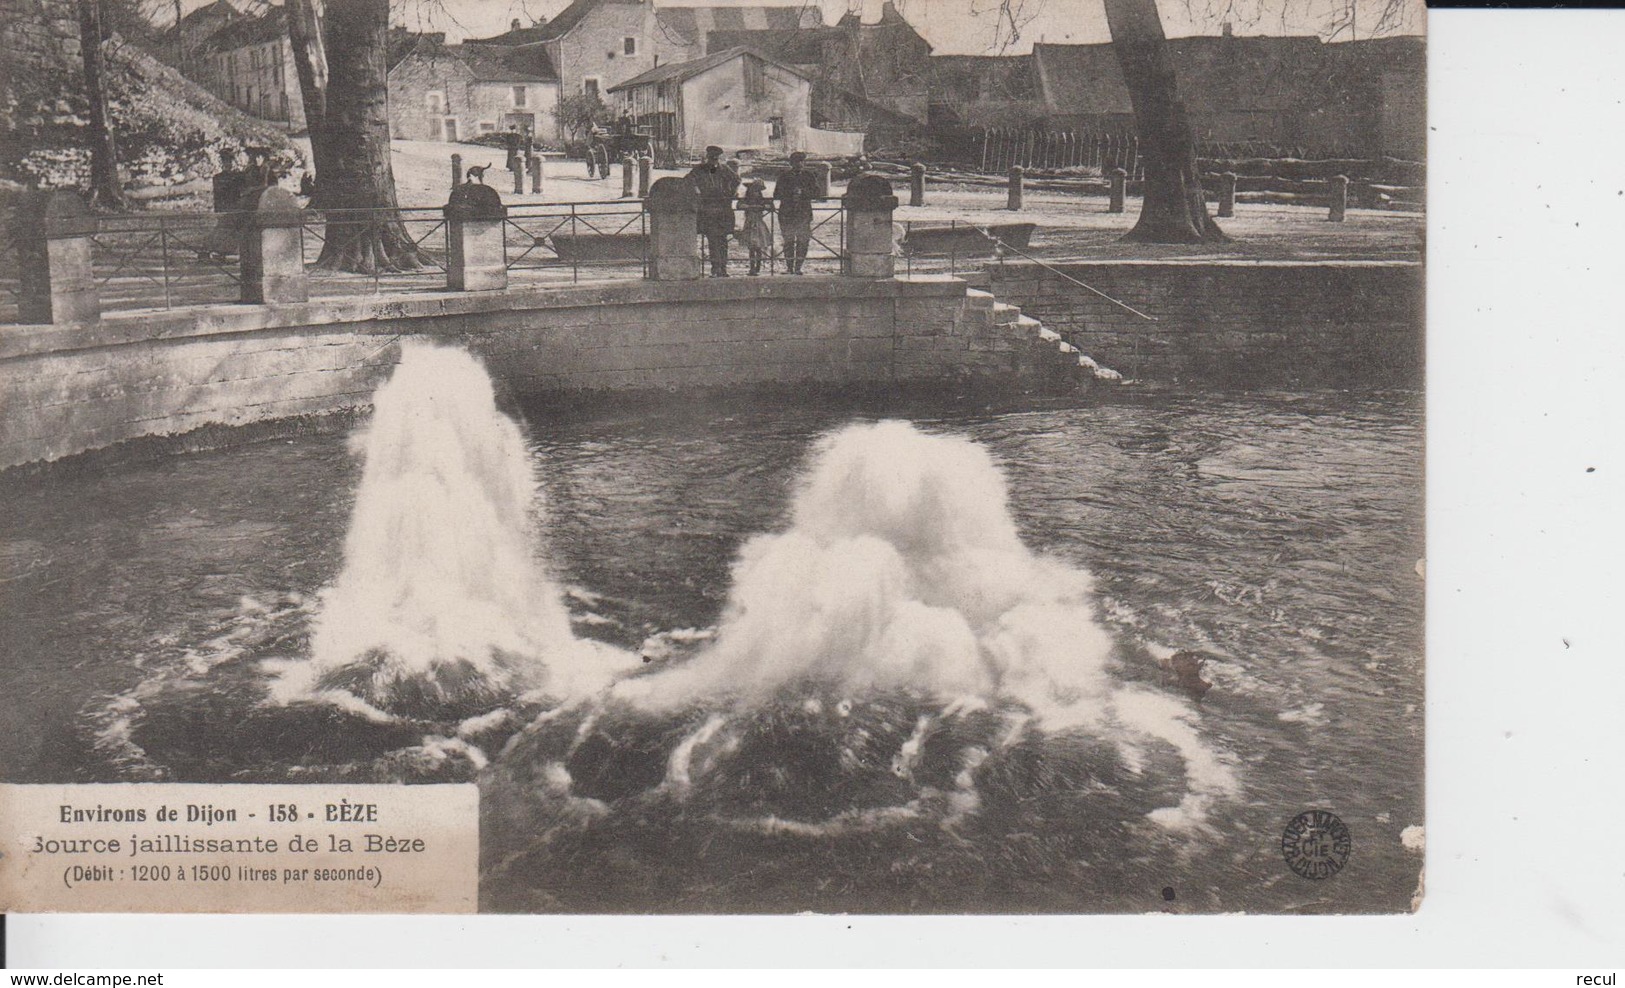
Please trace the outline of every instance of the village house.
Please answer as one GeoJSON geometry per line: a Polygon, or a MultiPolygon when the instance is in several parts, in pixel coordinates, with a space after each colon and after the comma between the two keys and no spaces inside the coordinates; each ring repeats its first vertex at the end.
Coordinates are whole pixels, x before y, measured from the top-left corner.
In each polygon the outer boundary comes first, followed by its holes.
{"type": "Polygon", "coordinates": [[[290,44],[288,40],[284,7],[276,6],[263,16],[225,17],[226,23],[198,45],[186,67],[189,76],[226,102],[255,117],[283,125],[293,132],[305,130],[306,123],[290,44]]]}
{"type": "Polygon", "coordinates": [[[707,33],[706,50],[712,52],[740,46],[752,48],[807,75],[815,84],[815,116],[862,129],[901,128],[909,122],[922,125],[927,121],[932,91],[931,79],[932,47],[887,0],[876,23],[865,24],[856,12],[847,12],[834,26],[790,28],[714,28],[707,33]],[[838,114],[855,114],[856,119],[839,120],[838,114]]]}
{"type": "Polygon", "coordinates": [[[727,7],[657,7],[652,0],[576,0],[547,23],[524,27],[516,20],[508,33],[484,39],[469,39],[465,45],[511,48],[537,63],[536,70],[550,72],[559,82],[559,99],[578,93],[603,97],[613,87],[659,66],[691,60],[705,54],[705,34],[719,28],[790,28],[822,24],[821,14],[816,5],[727,7]]]}
{"type": "Polygon", "coordinates": [[[556,112],[559,96],[559,80],[542,52],[523,52],[501,47],[445,44],[443,35],[422,35],[393,50],[388,77],[391,134],[398,139],[453,142],[499,131],[518,130],[549,142],[560,138],[556,112]]]}
{"type": "Polygon", "coordinates": [[[718,145],[733,151],[769,151],[785,154],[795,149],[825,155],[861,153],[864,134],[817,130],[811,124],[812,80],[795,69],[748,48],[738,46],[688,61],[661,65],[611,88],[621,111],[630,115],[641,130],[682,156],[694,156],[707,145],[718,145]]]}

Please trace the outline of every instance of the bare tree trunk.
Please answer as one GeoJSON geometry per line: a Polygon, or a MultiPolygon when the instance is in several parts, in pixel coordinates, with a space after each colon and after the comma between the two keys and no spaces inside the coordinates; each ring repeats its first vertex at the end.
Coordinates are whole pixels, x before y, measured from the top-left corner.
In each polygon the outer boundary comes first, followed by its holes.
{"type": "Polygon", "coordinates": [[[89,135],[91,155],[91,203],[111,210],[127,208],[118,174],[118,159],[115,135],[109,118],[104,81],[103,43],[104,39],[101,0],[79,0],[80,38],[88,111],[89,135]]]}
{"type": "Polygon", "coordinates": [[[1124,240],[1153,243],[1192,243],[1229,240],[1207,212],[1197,164],[1194,134],[1185,107],[1178,94],[1176,78],[1167,51],[1167,43],[1154,0],[1104,0],[1114,50],[1128,90],[1136,120],[1144,172],[1142,209],[1137,223],[1124,240]]]}
{"type": "Polygon", "coordinates": [[[327,61],[322,42],[321,24],[315,9],[315,0],[285,0],[289,38],[300,88],[307,126],[313,136],[319,131],[326,114],[327,61]]]}
{"type": "Polygon", "coordinates": [[[173,0],[175,19],[175,48],[176,66],[182,75],[186,75],[187,54],[185,48],[182,26],[184,15],[182,0],[173,0]]]}
{"type": "Polygon", "coordinates": [[[369,273],[418,269],[423,265],[418,250],[400,220],[390,155],[387,82],[387,52],[388,0],[329,0],[325,9],[324,38],[329,74],[323,123],[312,139],[323,144],[331,159],[319,154],[318,195],[321,210],[327,215],[327,238],[316,267],[369,273]]]}

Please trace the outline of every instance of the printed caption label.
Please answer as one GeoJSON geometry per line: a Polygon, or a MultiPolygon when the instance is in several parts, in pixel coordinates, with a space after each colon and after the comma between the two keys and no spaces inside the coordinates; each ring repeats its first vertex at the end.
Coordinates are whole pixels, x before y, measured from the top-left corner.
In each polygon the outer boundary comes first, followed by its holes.
{"type": "Polygon", "coordinates": [[[318,912],[465,913],[476,909],[478,877],[478,789],[473,785],[229,785],[143,783],[94,785],[0,785],[0,912],[318,912]]]}

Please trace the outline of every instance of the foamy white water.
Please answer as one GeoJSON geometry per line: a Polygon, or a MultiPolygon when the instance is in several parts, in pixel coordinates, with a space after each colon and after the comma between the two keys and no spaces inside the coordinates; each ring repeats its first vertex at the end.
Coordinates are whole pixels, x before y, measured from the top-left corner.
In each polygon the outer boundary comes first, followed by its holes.
{"type": "MultiPolygon", "coordinates": [[[[897,689],[948,704],[1016,703],[1032,712],[1034,728],[1050,731],[1081,729],[1120,741],[1133,757],[1135,740],[1160,739],[1183,757],[1192,795],[1209,796],[1232,792],[1235,782],[1226,763],[1203,745],[1192,725],[1195,713],[1181,700],[1124,688],[1112,674],[1113,638],[1096,617],[1088,572],[1033,553],[1021,541],[1009,510],[1005,479],[984,448],[961,438],[927,435],[906,422],[890,421],[846,427],[825,440],[797,497],[789,530],[747,542],[734,569],[731,595],[714,642],[689,661],[657,674],[616,683],[612,695],[652,712],[722,697],[747,706],[768,703],[810,682],[856,696],[897,689]]],[[[907,744],[898,765],[907,769],[907,744]]]]}
{"type": "Polygon", "coordinates": [[[373,418],[352,444],[365,463],[345,544],[344,570],[323,596],[314,628],[311,660],[287,670],[279,692],[288,697],[317,689],[332,675],[360,663],[370,670],[360,691],[373,702],[407,691],[445,700],[539,689],[555,695],[572,695],[601,686],[631,658],[573,637],[559,591],[534,556],[532,521],[539,497],[532,466],[518,426],[496,408],[492,382],[480,362],[462,350],[409,341],[390,380],[375,393],[373,418]]]}

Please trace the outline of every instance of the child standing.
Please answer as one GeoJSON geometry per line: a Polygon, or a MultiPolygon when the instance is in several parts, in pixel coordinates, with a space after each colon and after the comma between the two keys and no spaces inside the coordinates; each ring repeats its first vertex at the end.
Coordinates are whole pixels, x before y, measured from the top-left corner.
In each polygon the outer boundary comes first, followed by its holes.
{"type": "Polygon", "coordinates": [[[744,225],[740,237],[749,251],[749,275],[756,276],[760,274],[763,261],[771,251],[771,238],[765,218],[767,212],[772,208],[771,203],[764,195],[765,183],[760,179],[753,179],[746,185],[746,195],[740,200],[744,215],[744,225]]]}

